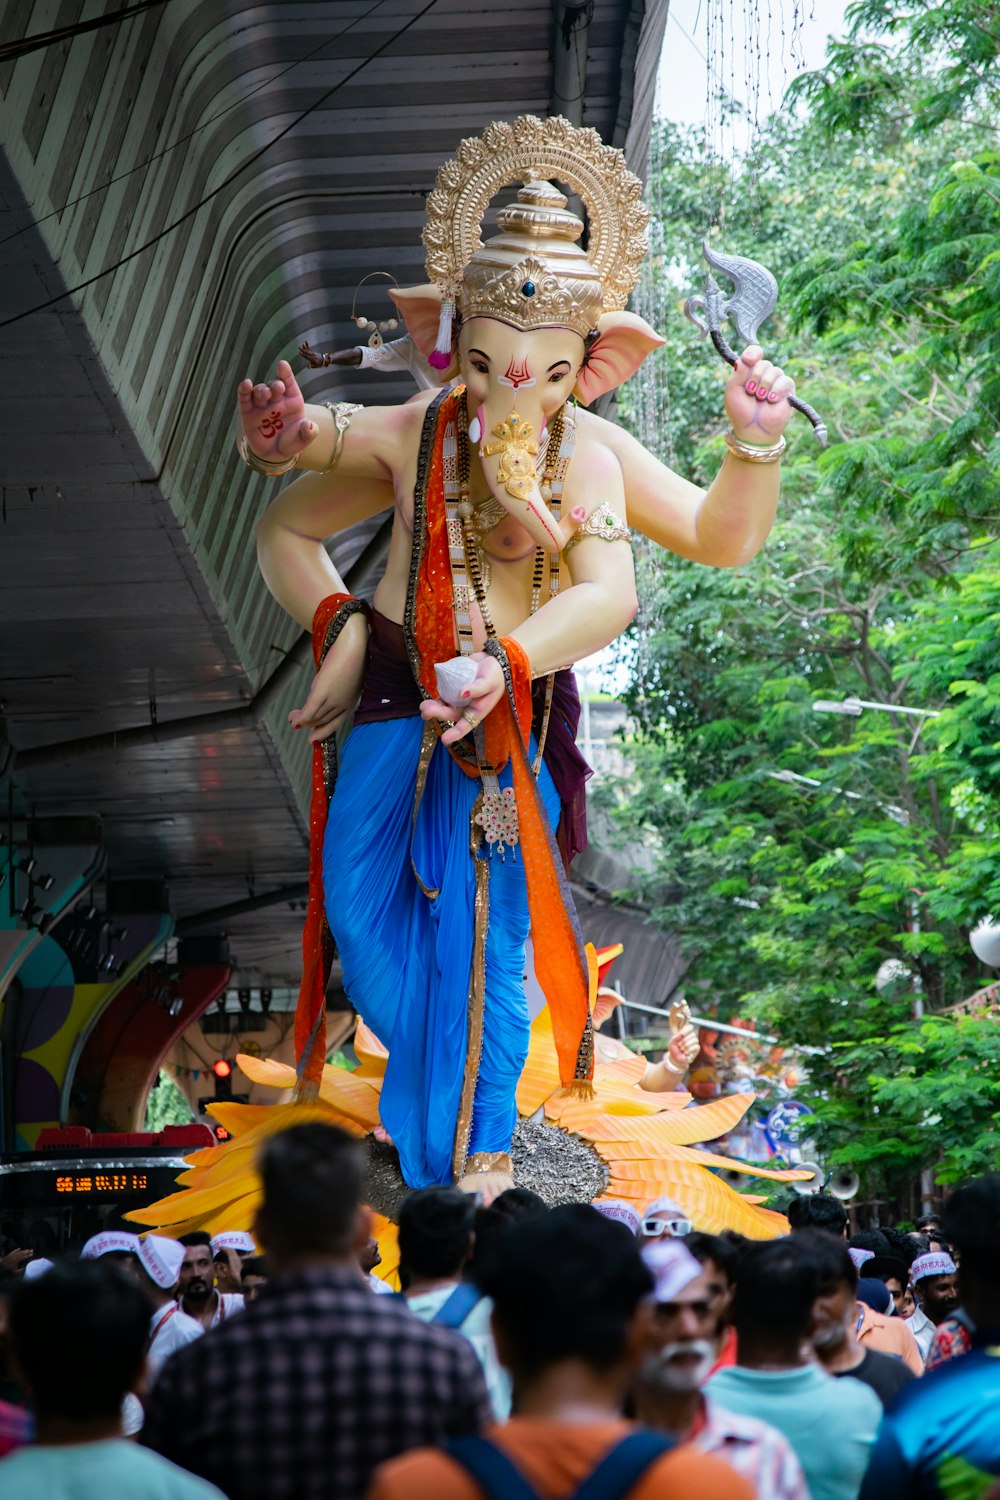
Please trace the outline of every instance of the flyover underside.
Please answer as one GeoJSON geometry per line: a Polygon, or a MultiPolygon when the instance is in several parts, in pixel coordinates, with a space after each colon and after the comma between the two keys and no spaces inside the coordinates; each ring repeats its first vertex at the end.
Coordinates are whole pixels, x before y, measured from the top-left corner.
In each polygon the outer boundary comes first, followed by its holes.
{"type": "MultiPolygon", "coordinates": [[[[409,28],[427,0],[259,4],[174,2],[0,66],[0,241],[3,322],[95,277],[83,292],[0,328],[0,353],[8,378],[0,420],[0,687],[11,742],[27,755],[13,775],[16,814],[100,812],[113,877],[165,876],[178,920],[305,880],[307,747],[286,732],[285,713],[305,692],[307,669],[291,674],[259,723],[205,733],[75,756],[79,738],[247,704],[300,636],[267,596],[255,569],[252,526],[274,489],[241,466],[232,448],[231,390],[243,373],[262,375],[306,337],[319,348],[354,342],[347,318],[357,282],[371,269],[389,270],[403,285],[423,280],[420,240],[425,198],[438,163],[490,119],[548,112],[553,73],[553,12],[548,0],[516,0],[496,14],[441,0],[409,28]],[[56,742],[65,752],[32,769],[29,751],[56,742]]],[[[641,158],[666,0],[596,0],[579,100],[584,122],[641,158]]],[[[297,979],[300,915],[283,902],[226,919],[239,978],[281,984],[297,979]]],[[[402,400],[413,390],[401,377],[324,371],[303,377],[308,398],[402,400]]],[[[72,1],[3,8],[0,42],[94,16],[111,5],[72,1]]],[[[334,553],[342,570],[363,555],[359,591],[373,584],[376,523],[345,538],[334,553]]],[[[358,309],[388,315],[382,292],[358,309]]]]}

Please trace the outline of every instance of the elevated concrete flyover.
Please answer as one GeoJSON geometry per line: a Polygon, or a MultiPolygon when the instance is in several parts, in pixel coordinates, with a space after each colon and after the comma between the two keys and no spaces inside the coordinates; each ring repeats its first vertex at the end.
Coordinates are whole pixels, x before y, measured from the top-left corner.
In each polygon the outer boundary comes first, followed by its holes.
{"type": "MultiPolygon", "coordinates": [[[[165,881],[171,920],[189,931],[226,931],[238,984],[297,983],[302,890],[307,868],[307,747],[286,729],[286,711],[306,693],[309,653],[256,574],[252,527],[276,487],[246,470],[233,450],[233,392],[239,377],[265,374],[304,339],[323,349],[356,341],[349,315],[356,285],[370,270],[388,270],[404,285],[424,280],[420,241],[425,199],[438,163],[491,120],[561,111],[596,129],[643,170],[667,0],[512,0],[496,10],[445,0],[350,0],[241,4],[230,1],[29,0],[0,9],[0,351],[5,378],[0,427],[0,771],[14,849],[30,840],[29,820],[99,815],[106,868],[114,882],[165,881]]],[[[388,402],[412,393],[405,377],[327,369],[302,375],[308,398],[388,402]]],[[[381,563],[386,517],[339,539],[333,554],[357,591],[372,590],[381,563]]],[[[14,869],[8,852],[10,907],[0,898],[0,926],[42,925],[46,896],[14,869]]],[[[390,310],[375,281],[362,307],[390,310]]]]}

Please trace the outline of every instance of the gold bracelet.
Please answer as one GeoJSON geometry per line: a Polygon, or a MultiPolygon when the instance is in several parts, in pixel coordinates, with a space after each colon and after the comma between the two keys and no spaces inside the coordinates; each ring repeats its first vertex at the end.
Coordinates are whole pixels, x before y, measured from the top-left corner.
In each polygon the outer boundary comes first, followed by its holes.
{"type": "Polygon", "coordinates": [[[289,460],[282,459],[272,461],[261,458],[249,445],[246,435],[242,434],[237,445],[240,456],[245,464],[253,471],[266,477],[275,477],[285,474],[295,467],[298,461],[297,455],[289,460]]]}
{"type": "Polygon", "coordinates": [[[757,464],[771,464],[779,461],[787,446],[783,434],[775,444],[765,447],[758,447],[741,441],[736,435],[732,428],[725,434],[725,442],[731,454],[742,461],[757,464]]]}
{"type": "Polygon", "coordinates": [[[351,418],[357,412],[363,410],[363,405],[346,402],[335,403],[325,402],[324,404],[331,413],[335,431],[335,441],[330,459],[325,468],[317,472],[321,475],[327,475],[335,469],[341,457],[345,433],[350,425],[351,418]]]}

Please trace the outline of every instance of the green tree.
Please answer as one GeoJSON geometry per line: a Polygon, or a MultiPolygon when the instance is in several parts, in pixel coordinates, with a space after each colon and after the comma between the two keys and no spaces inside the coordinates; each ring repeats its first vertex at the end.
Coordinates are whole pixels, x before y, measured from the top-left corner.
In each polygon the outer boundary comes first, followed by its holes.
{"type": "Polygon", "coordinates": [[[170,1074],[161,1069],[148,1099],[144,1129],[157,1132],[163,1129],[166,1125],[190,1123],[194,1118],[190,1105],[170,1074]]]}
{"type": "MultiPolygon", "coordinates": [[[[773,266],[786,299],[768,335],[827,419],[835,441],[822,456],[799,425],[783,482],[783,511],[762,554],[747,568],[723,573],[645,551],[639,558],[644,610],[634,634],[632,781],[614,796],[623,839],[643,843],[655,859],[642,893],[692,957],[691,979],[726,1011],[741,1011],[792,1040],[827,1049],[810,1064],[809,1092],[831,1158],[863,1165],[869,1192],[900,1193],[918,1166],[939,1156],[942,1180],[993,1161],[989,1026],[940,1015],[984,982],[966,935],[983,911],[1000,909],[1000,839],[995,835],[1000,746],[995,644],[1000,578],[992,547],[1000,485],[1000,236],[998,163],[974,123],[989,94],[988,69],[960,86],[961,62],[980,41],[973,4],[950,6],[963,25],[944,26],[928,5],[898,9],[868,2],[852,8],[874,51],[832,48],[825,72],[798,87],[811,113],[772,121],[763,151],[735,172],[705,158],[703,140],[666,128],[658,139],[653,181],[661,222],[643,310],[669,308],[693,286],[700,239],[726,188],[728,224],[750,226],[749,242],[726,244],[773,266]],[[872,713],[853,720],[814,713],[813,700],[851,696],[942,710],[932,722],[872,713]],[[889,957],[902,958],[909,977],[894,991],[878,990],[874,975],[889,957]],[[898,47],[904,20],[910,37],[935,37],[925,51],[898,47]],[[947,92],[953,106],[924,127],[947,92]],[[962,1069],[971,1077],[964,1111],[962,1069]]],[[[718,408],[714,369],[682,323],[671,324],[667,376],[653,365],[626,412],[643,436],[654,419],[663,452],[701,480],[715,472],[720,448],[703,415],[718,408]]]]}

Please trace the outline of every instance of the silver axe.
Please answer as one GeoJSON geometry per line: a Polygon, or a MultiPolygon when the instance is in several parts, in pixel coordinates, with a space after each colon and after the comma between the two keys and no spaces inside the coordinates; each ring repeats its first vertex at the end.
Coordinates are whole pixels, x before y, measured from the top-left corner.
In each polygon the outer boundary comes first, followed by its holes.
{"type": "MultiPolygon", "coordinates": [[[[721,358],[735,369],[739,358],[725,341],[721,331],[723,321],[728,317],[743,340],[748,344],[756,341],[759,327],[772,313],[777,303],[778,289],[776,280],[767,268],[753,260],[712,251],[706,242],[703,246],[703,255],[709,267],[705,294],[687,298],[683,310],[704,337],[707,333],[721,358]],[[733,283],[734,291],[727,297],[713,275],[715,269],[733,283]]],[[[787,397],[789,406],[808,417],[821,448],[825,448],[828,440],[827,427],[815,409],[796,395],[787,397]]]]}

